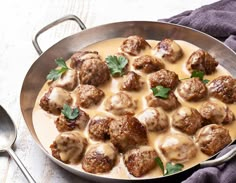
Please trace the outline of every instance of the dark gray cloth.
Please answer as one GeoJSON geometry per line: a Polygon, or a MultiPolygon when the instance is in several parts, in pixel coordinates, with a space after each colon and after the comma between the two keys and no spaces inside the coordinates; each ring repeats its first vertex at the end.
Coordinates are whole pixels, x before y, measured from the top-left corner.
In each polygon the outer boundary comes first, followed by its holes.
{"type": "MultiPolygon", "coordinates": [[[[236,157],[235,157],[223,165],[222,165],[215,167],[209,167],[200,169],[194,173],[186,180],[181,183],[236,183],[236,157]]],[[[222,150],[222,152],[216,157],[220,157],[221,156],[233,148],[235,148],[236,146],[236,145],[231,145],[222,150]]]]}
{"type": "Polygon", "coordinates": [[[236,0],[223,0],[209,5],[203,6],[202,7],[192,11],[186,11],[180,14],[167,19],[162,19],[159,21],[164,21],[168,22],[182,25],[190,27],[199,30],[208,34],[222,41],[236,52],[236,0]]]}

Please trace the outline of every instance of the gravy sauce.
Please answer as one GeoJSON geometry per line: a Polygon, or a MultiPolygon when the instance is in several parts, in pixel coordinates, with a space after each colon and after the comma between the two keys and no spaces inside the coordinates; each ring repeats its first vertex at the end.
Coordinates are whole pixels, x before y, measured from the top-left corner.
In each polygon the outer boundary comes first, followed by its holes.
{"type": "MultiPolygon", "coordinates": [[[[49,147],[59,133],[56,128],[54,122],[58,116],[53,115],[46,112],[38,105],[41,98],[48,89],[49,87],[47,81],[42,88],[37,98],[33,112],[33,123],[35,131],[39,140],[48,153],[51,154],[51,150],[49,147]]],[[[104,101],[110,96],[120,91],[120,84],[122,80],[122,77],[118,78],[112,78],[105,85],[98,87],[104,91],[105,96],[101,103],[88,109],[81,108],[91,117],[100,114],[110,116],[116,119],[116,117],[104,110],[104,101]]],[[[175,63],[164,62],[166,69],[176,72],[180,79],[187,78],[191,75],[185,67],[185,63],[191,54],[199,48],[192,44],[181,40],[175,40],[181,46],[184,53],[183,57],[175,63]]],[[[119,51],[118,49],[125,38],[116,38],[113,39],[102,41],[89,46],[83,49],[84,50],[98,51],[104,61],[108,55],[114,55],[119,51]]],[[[158,147],[164,137],[168,134],[181,133],[170,125],[170,129],[165,132],[160,133],[152,132],[148,132],[149,145],[155,148],[163,162],[165,165],[167,161],[160,151],[158,147]]],[[[129,173],[124,165],[121,154],[117,159],[116,165],[110,172],[101,174],[99,176],[128,179],[137,179],[129,174],[129,173]]],[[[137,100],[137,108],[135,111],[135,116],[148,107],[146,103],[145,96],[151,93],[148,82],[145,83],[141,90],[137,92],[127,92],[135,100],[137,100]]],[[[199,148],[196,156],[183,164],[185,169],[187,169],[209,158],[210,157],[201,152],[199,148]]],[[[207,75],[203,78],[211,80],[221,75],[230,75],[230,73],[220,65],[218,64],[216,72],[210,75],[207,75]]],[[[206,101],[206,99],[198,102],[187,102],[180,97],[176,91],[175,93],[182,106],[192,107],[198,109],[201,104],[206,101]]],[[[134,69],[132,65],[133,61],[136,57],[128,56],[129,62],[129,70],[133,70],[142,77],[143,81],[148,81],[148,75],[140,71],[134,69]]],[[[157,166],[155,168],[141,178],[150,178],[162,176],[162,170],[157,166]]],[[[223,126],[228,129],[233,141],[236,137],[236,121],[223,126]]],[[[99,143],[88,138],[88,127],[81,133],[88,139],[89,144],[94,144],[99,143]]],[[[143,55],[154,55],[153,49],[148,49],[141,52],[138,56],[143,55]]],[[[81,164],[75,165],[67,165],[78,170],[83,171],[81,164]]],[[[227,106],[236,114],[236,104],[231,104],[227,106]]],[[[147,40],[152,47],[155,47],[158,41],[152,40],[147,40]]],[[[209,100],[213,100],[218,103],[222,103],[218,100],[212,98],[209,100]]],[[[168,117],[172,115],[173,112],[167,112],[168,117]]],[[[68,60],[66,65],[69,65],[70,60],[68,60]]],[[[169,118],[169,122],[171,123],[172,118],[169,118]]]]}

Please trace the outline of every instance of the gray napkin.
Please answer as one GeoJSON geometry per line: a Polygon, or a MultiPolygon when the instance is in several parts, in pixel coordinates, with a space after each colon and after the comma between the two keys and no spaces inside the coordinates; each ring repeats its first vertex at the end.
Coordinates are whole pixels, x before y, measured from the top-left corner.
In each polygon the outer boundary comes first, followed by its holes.
{"type": "Polygon", "coordinates": [[[167,19],[162,19],[159,21],[164,21],[168,22],[182,25],[190,27],[199,30],[208,34],[222,41],[236,52],[236,0],[222,0],[215,3],[209,5],[203,6],[201,8],[191,11],[186,11],[180,14],[167,19]]]}
{"type": "MultiPolygon", "coordinates": [[[[215,167],[209,167],[200,169],[194,173],[186,180],[181,183],[236,183],[236,157],[235,157],[223,165],[222,165],[215,167]]],[[[236,147],[236,145],[231,145],[222,150],[220,154],[216,157],[220,157],[221,156],[233,148],[236,147]]]]}

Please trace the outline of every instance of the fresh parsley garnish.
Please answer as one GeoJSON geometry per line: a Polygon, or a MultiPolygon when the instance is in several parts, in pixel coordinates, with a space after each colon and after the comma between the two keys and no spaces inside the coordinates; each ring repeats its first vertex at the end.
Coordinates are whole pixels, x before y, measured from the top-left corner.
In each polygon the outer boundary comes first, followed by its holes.
{"type": "Polygon", "coordinates": [[[163,173],[163,175],[168,175],[181,171],[183,169],[184,165],[180,164],[174,164],[170,162],[169,161],[166,165],[166,169],[165,169],[162,161],[158,156],[157,158],[156,156],[155,161],[157,164],[161,169],[163,173]]]}
{"type": "Polygon", "coordinates": [[[59,67],[60,67],[59,69],[55,69],[51,70],[47,76],[47,80],[56,80],[64,73],[69,69],[66,64],[64,59],[63,58],[59,58],[55,60],[55,61],[58,66],[59,67]]]}
{"type": "Polygon", "coordinates": [[[183,80],[192,78],[196,77],[194,78],[198,78],[205,84],[206,84],[211,80],[205,79],[204,78],[204,72],[200,71],[198,71],[194,70],[191,75],[190,78],[184,78],[180,80],[183,80]]]}
{"type": "Polygon", "coordinates": [[[157,158],[156,156],[155,161],[157,164],[161,169],[163,173],[164,176],[165,171],[164,166],[162,161],[158,156],[157,158]]]}
{"type": "Polygon", "coordinates": [[[72,109],[69,105],[65,104],[64,103],[63,109],[61,111],[67,119],[72,120],[73,120],[78,117],[79,113],[79,112],[78,108],[76,108],[72,109]]]}
{"type": "Polygon", "coordinates": [[[128,60],[124,57],[122,56],[118,56],[120,57],[109,55],[111,56],[109,56],[105,59],[111,74],[113,75],[111,76],[117,75],[122,76],[124,73],[124,69],[127,64],[128,64],[128,60]]]}
{"type": "Polygon", "coordinates": [[[166,165],[166,171],[164,175],[168,175],[181,171],[183,169],[184,165],[180,164],[173,164],[170,162],[169,161],[166,165]]]}
{"type": "Polygon", "coordinates": [[[157,97],[163,98],[166,99],[168,98],[169,91],[172,90],[170,88],[166,88],[162,86],[157,86],[153,88],[151,88],[152,91],[154,96],[157,97]]]}

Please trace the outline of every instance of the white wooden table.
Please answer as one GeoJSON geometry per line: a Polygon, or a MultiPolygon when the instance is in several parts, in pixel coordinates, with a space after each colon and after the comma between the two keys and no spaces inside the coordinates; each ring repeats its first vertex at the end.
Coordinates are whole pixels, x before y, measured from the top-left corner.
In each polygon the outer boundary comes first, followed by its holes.
{"type": "MultiPolygon", "coordinates": [[[[67,14],[75,14],[83,21],[88,28],[107,23],[114,22],[132,20],[139,20],[156,21],[157,19],[170,17],[183,11],[197,8],[203,5],[217,1],[215,0],[183,0],[179,1],[169,0],[160,1],[156,0],[117,0],[115,1],[109,0],[23,0],[19,1],[15,0],[7,0],[1,2],[0,11],[0,22],[1,26],[0,33],[0,103],[9,113],[16,124],[18,129],[18,136],[15,145],[16,153],[20,158],[37,182],[47,183],[78,182],[87,182],[59,167],[46,157],[37,146],[30,135],[23,118],[20,109],[19,97],[23,80],[28,70],[33,62],[38,56],[32,45],[31,40],[32,36],[41,28],[47,24],[67,14]]],[[[0,153],[0,183],[17,183],[26,182],[26,180],[14,161],[9,158],[7,154],[0,153]]],[[[42,48],[44,50],[64,37],[80,30],[75,23],[68,23],[60,26],[46,33],[40,37],[39,41],[42,48]]]]}

